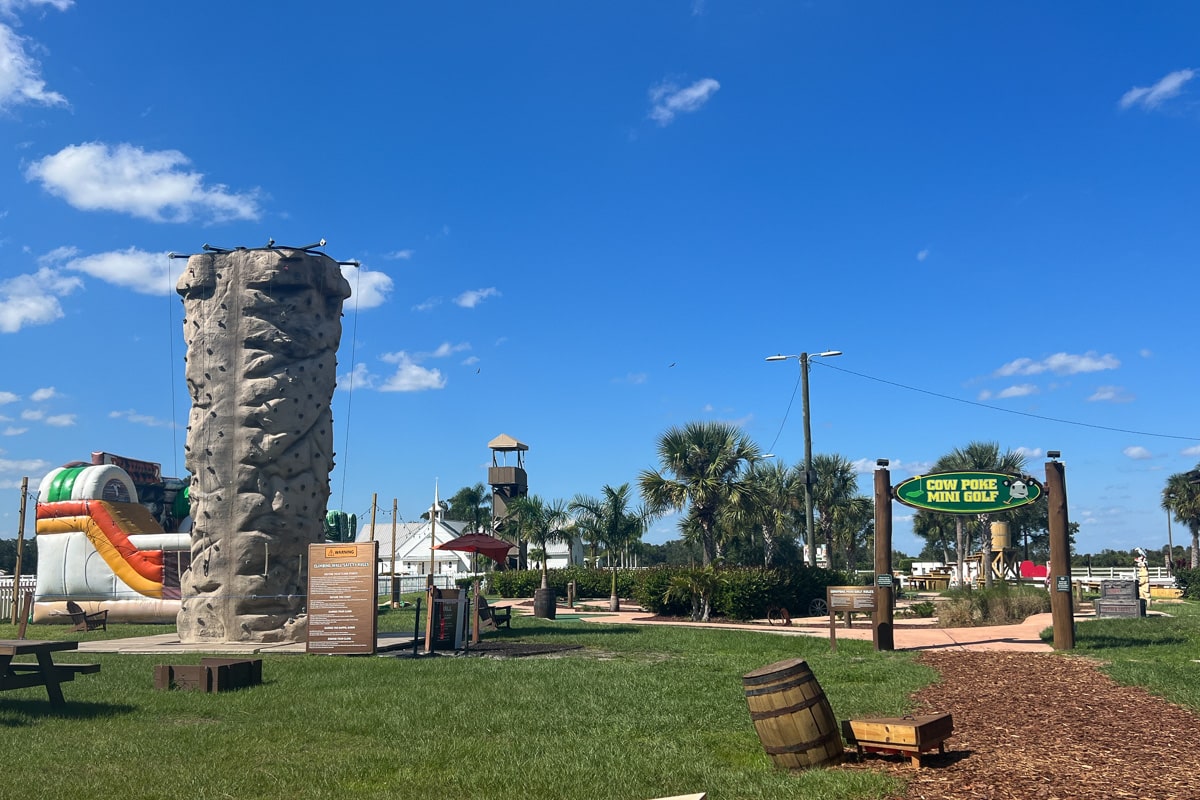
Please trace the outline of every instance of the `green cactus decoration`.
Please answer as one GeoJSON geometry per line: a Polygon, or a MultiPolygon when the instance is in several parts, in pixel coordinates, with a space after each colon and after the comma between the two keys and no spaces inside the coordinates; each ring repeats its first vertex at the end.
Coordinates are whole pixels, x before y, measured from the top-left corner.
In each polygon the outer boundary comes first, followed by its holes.
{"type": "Polygon", "coordinates": [[[331,510],[327,512],[323,525],[326,541],[343,542],[351,542],[355,541],[357,530],[357,518],[355,514],[348,515],[344,512],[331,510]]]}

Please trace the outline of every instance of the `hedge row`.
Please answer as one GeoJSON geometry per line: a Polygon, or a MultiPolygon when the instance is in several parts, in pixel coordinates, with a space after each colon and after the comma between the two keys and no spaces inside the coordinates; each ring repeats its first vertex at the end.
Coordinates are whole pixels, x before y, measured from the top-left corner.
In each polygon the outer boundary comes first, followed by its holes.
{"type": "Polygon", "coordinates": [[[1184,597],[1191,599],[1200,600],[1200,569],[1180,569],[1175,571],[1175,578],[1177,586],[1184,591],[1184,597]]]}
{"type": "MultiPolygon", "coordinates": [[[[813,599],[825,599],[827,586],[850,583],[844,575],[819,568],[776,570],[748,568],[723,568],[716,571],[717,585],[711,600],[713,615],[741,620],[765,618],[771,608],[786,608],[794,616],[805,616],[813,599]]],[[[691,613],[690,603],[683,598],[668,602],[664,598],[673,578],[690,574],[695,568],[662,565],[640,570],[617,570],[617,592],[620,597],[631,599],[651,613],[673,616],[685,616],[691,613]]],[[[568,582],[576,581],[577,598],[607,598],[610,594],[611,571],[573,566],[563,569],[549,571],[549,584],[559,597],[566,597],[568,582]]],[[[488,577],[490,590],[506,598],[530,597],[541,584],[541,572],[536,570],[492,572],[488,577]]]]}

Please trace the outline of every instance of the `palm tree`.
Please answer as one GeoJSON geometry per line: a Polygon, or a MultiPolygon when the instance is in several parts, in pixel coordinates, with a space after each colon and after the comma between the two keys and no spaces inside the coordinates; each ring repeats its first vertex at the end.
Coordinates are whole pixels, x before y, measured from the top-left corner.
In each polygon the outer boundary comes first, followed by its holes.
{"type": "Polygon", "coordinates": [[[819,534],[824,539],[828,567],[833,568],[835,549],[834,545],[835,537],[844,541],[846,552],[853,552],[855,539],[865,526],[863,506],[870,507],[871,501],[859,493],[856,471],[852,463],[840,454],[818,454],[811,459],[816,478],[812,491],[812,504],[818,518],[814,535],[819,534]]]}
{"type": "Polygon", "coordinates": [[[536,495],[516,497],[508,503],[509,519],[516,523],[518,537],[533,547],[541,550],[543,554],[541,561],[541,589],[548,589],[548,560],[545,556],[550,543],[561,541],[565,537],[564,530],[571,521],[566,504],[561,500],[555,500],[548,504],[536,495]]]}
{"type": "Polygon", "coordinates": [[[490,526],[491,510],[491,494],[481,482],[471,486],[465,486],[449,499],[448,518],[456,520],[469,521],[472,525],[471,532],[481,532],[487,530],[490,526]]]}
{"type": "Polygon", "coordinates": [[[1162,508],[1172,514],[1177,522],[1187,526],[1191,534],[1191,569],[1200,568],[1200,483],[1195,482],[1200,471],[1200,463],[1191,473],[1177,473],[1169,476],[1162,492],[1162,508]]]}
{"type": "Polygon", "coordinates": [[[639,540],[647,528],[648,518],[644,509],[630,510],[631,489],[629,484],[625,483],[615,489],[609,485],[603,485],[600,498],[578,495],[569,503],[569,510],[579,515],[576,521],[577,528],[586,539],[598,542],[607,549],[611,573],[610,611],[620,611],[617,590],[617,553],[623,548],[639,540]]]}
{"type": "Polygon", "coordinates": [[[721,514],[736,511],[750,513],[759,505],[761,492],[755,483],[747,479],[744,470],[762,456],[759,448],[737,426],[716,422],[694,422],[682,427],[672,427],[661,436],[658,443],[658,453],[662,472],[647,469],[639,475],[640,490],[650,512],[656,514],[672,509],[681,511],[688,506],[689,515],[699,527],[704,566],[708,565],[720,556],[717,520],[721,514]]]}
{"type": "Polygon", "coordinates": [[[698,622],[706,622],[710,620],[712,598],[717,589],[726,583],[724,574],[716,570],[711,565],[700,569],[694,568],[671,577],[663,597],[664,602],[679,600],[691,602],[691,620],[698,622]]]}
{"type": "MultiPolygon", "coordinates": [[[[1001,452],[999,443],[974,441],[962,448],[956,448],[936,461],[931,472],[981,471],[1023,474],[1026,468],[1025,457],[1019,453],[1011,450],[1001,452]]],[[[989,514],[979,514],[977,518],[980,535],[981,571],[986,586],[990,588],[993,582],[991,565],[992,557],[990,534],[988,530],[989,514]]],[[[966,550],[964,546],[964,518],[956,515],[957,568],[960,581],[964,579],[964,557],[966,550]]],[[[934,513],[921,511],[917,513],[934,513]]]]}
{"type": "Polygon", "coordinates": [[[776,545],[781,534],[799,529],[798,521],[803,510],[803,493],[802,472],[799,467],[789,467],[781,461],[769,462],[756,462],[749,468],[748,477],[760,486],[763,500],[757,510],[756,519],[763,537],[763,565],[770,568],[775,553],[776,545]]]}

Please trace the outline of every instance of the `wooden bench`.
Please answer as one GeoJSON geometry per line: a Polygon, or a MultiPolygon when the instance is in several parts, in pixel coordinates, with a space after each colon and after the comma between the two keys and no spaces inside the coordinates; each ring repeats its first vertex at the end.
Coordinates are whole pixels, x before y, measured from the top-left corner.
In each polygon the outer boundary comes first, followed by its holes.
{"type": "Polygon", "coordinates": [[[511,617],[512,611],[511,606],[493,606],[489,605],[485,597],[480,596],[478,610],[481,622],[481,626],[490,624],[493,629],[497,629],[502,625],[507,628],[511,629],[511,617]]]}
{"type": "Polygon", "coordinates": [[[72,681],[76,675],[98,673],[102,667],[98,664],[57,664],[53,662],[53,652],[77,649],[79,643],[72,641],[0,640],[0,691],[39,686],[46,688],[50,702],[53,706],[62,706],[65,702],[60,687],[61,683],[72,681]],[[12,658],[23,655],[35,655],[37,663],[14,663],[12,658]]]}

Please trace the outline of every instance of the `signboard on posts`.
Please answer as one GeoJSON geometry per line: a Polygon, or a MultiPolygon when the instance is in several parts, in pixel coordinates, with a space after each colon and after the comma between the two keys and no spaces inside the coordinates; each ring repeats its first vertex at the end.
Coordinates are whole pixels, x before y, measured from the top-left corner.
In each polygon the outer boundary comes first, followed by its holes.
{"type": "Polygon", "coordinates": [[[898,502],[915,508],[937,512],[966,515],[983,514],[1011,510],[1034,502],[1044,495],[1044,489],[1038,481],[1028,476],[995,472],[963,471],[914,476],[893,487],[893,496],[898,502]]]}
{"type": "Polygon", "coordinates": [[[373,654],[376,649],[377,638],[376,559],[378,542],[352,543],[309,544],[308,611],[308,632],[306,652],[328,654],[373,654]]]}

